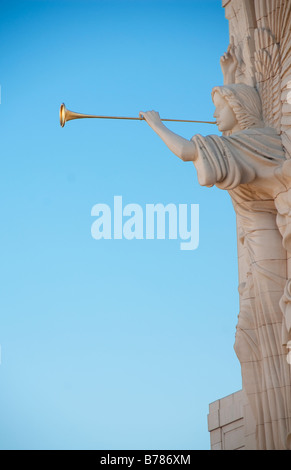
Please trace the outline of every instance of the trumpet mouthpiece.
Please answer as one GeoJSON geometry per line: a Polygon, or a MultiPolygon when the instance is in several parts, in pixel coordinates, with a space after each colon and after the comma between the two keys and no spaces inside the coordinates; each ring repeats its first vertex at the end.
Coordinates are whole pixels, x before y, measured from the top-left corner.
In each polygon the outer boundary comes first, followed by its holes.
{"type": "Polygon", "coordinates": [[[64,103],[62,103],[60,109],[60,123],[61,127],[64,127],[66,122],[66,108],[64,103]]]}

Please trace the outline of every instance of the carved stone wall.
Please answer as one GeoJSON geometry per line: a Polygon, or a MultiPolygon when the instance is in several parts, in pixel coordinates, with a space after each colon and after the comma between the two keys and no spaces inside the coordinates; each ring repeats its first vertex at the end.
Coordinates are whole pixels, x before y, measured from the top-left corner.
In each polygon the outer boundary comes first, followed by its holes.
{"type": "Polygon", "coordinates": [[[208,429],[210,433],[211,450],[256,450],[255,422],[250,407],[242,390],[214,402],[209,405],[208,425],[208,429]]]}

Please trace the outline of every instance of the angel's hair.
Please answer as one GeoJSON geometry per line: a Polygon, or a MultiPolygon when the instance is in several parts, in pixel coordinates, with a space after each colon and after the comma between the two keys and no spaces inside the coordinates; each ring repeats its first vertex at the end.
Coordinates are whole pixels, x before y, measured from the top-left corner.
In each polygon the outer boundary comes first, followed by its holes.
{"type": "Polygon", "coordinates": [[[261,128],[265,127],[262,116],[262,106],[260,96],[255,88],[244,84],[231,84],[233,85],[228,85],[216,87],[212,90],[212,98],[217,91],[224,98],[225,98],[235,114],[238,121],[242,129],[243,130],[251,128],[261,128]]]}

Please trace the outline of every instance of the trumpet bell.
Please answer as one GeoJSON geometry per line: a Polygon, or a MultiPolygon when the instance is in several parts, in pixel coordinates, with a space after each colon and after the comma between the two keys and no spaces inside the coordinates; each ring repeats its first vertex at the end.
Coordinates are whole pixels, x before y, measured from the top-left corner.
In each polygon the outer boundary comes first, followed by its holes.
{"type": "Polygon", "coordinates": [[[72,120],[76,119],[89,118],[98,117],[98,116],[82,114],[71,111],[67,109],[64,103],[62,103],[60,109],[60,124],[63,128],[64,127],[66,122],[72,120]]]}
{"type": "Polygon", "coordinates": [[[66,122],[66,108],[64,103],[62,103],[60,109],[60,123],[61,127],[64,127],[66,122]]]}

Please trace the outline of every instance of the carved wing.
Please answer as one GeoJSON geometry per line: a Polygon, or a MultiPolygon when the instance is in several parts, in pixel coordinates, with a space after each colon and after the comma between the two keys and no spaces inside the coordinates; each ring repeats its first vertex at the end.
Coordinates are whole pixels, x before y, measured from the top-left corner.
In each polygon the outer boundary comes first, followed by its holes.
{"type": "Polygon", "coordinates": [[[263,108],[265,123],[278,129],[282,134],[282,140],[286,153],[287,158],[291,158],[291,59],[290,55],[291,49],[291,0],[255,0],[255,9],[257,21],[257,28],[254,33],[255,45],[255,62],[257,87],[262,99],[263,108]]]}
{"type": "Polygon", "coordinates": [[[254,34],[256,49],[254,55],[256,86],[261,98],[263,109],[263,119],[266,126],[275,128],[279,131],[281,131],[281,117],[282,113],[281,96],[281,70],[280,49],[278,44],[274,42],[274,38],[268,29],[256,29],[254,34]]]}
{"type": "Polygon", "coordinates": [[[291,0],[223,0],[226,16],[229,21],[230,35],[233,39],[239,65],[236,75],[235,82],[256,86],[261,97],[263,109],[264,125],[276,128],[281,134],[287,158],[291,158],[291,0]]]}

